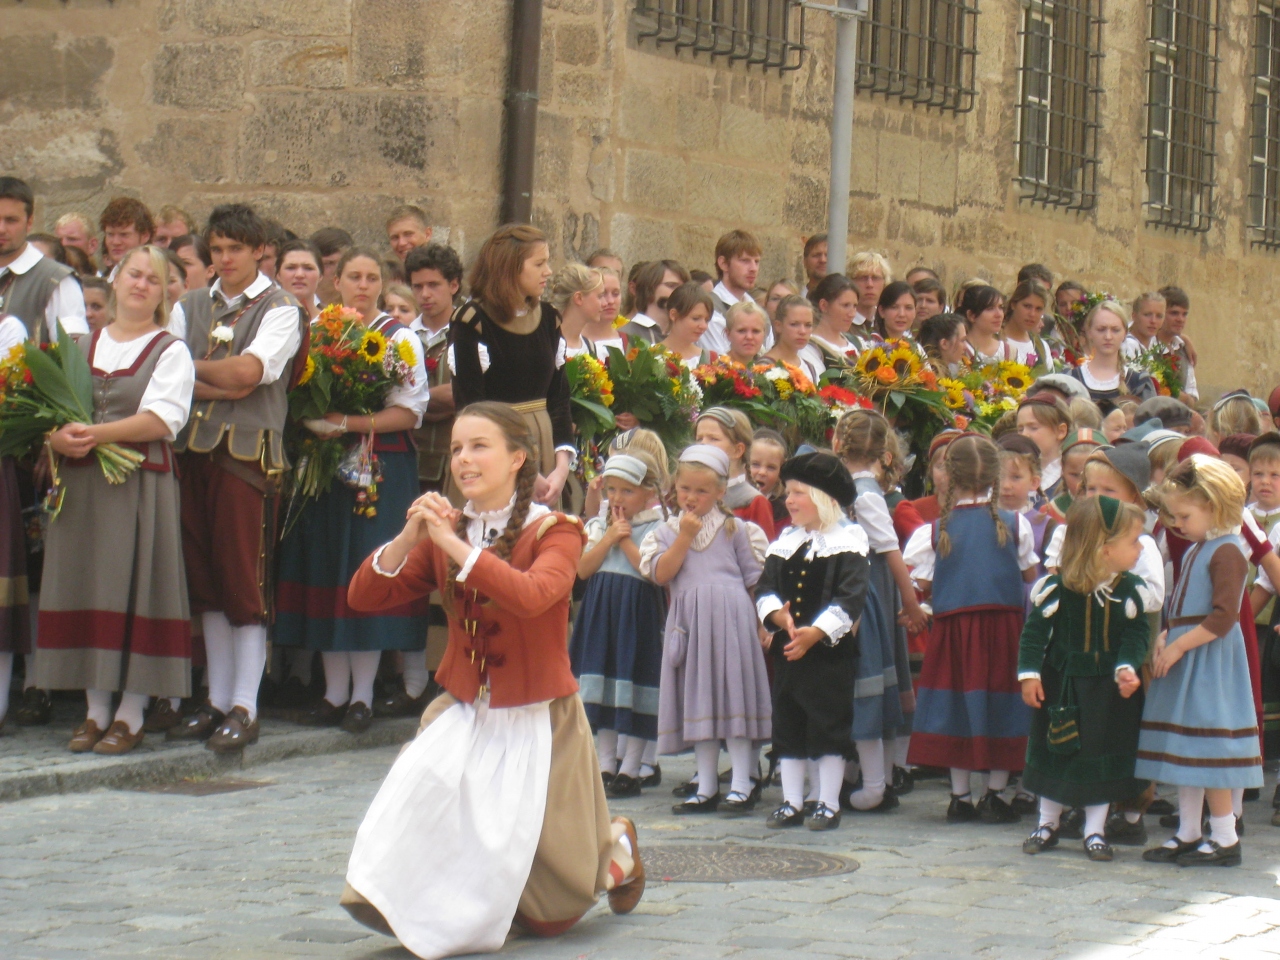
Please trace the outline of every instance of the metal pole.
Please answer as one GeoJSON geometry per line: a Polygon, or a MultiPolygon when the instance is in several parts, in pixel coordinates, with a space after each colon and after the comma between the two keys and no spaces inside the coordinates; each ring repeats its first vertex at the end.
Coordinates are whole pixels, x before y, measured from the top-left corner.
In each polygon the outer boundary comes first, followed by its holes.
{"type": "Polygon", "coordinates": [[[828,272],[846,273],[847,269],[847,247],[855,86],[858,48],[859,8],[866,5],[856,0],[839,0],[842,13],[836,15],[837,32],[834,66],[833,105],[831,137],[830,185],[828,219],[828,272]]]}
{"type": "Polygon", "coordinates": [[[529,223],[532,217],[532,194],[535,157],[542,9],[542,0],[514,0],[509,87],[506,103],[506,123],[502,223],[529,223]]]}

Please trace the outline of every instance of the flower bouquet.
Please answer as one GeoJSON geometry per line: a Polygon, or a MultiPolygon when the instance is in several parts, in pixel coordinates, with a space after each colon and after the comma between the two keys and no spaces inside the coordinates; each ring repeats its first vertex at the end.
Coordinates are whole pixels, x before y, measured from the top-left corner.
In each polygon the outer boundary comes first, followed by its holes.
{"type": "Polygon", "coordinates": [[[1066,346],[1062,361],[1078,366],[1082,363],[1087,347],[1082,328],[1083,322],[1093,308],[1104,301],[1116,299],[1110,292],[1101,291],[1094,293],[1087,293],[1079,297],[1072,303],[1067,315],[1054,324],[1058,339],[1066,346]]]}
{"type": "Polygon", "coordinates": [[[1185,385],[1181,357],[1158,340],[1153,340],[1152,345],[1129,361],[1130,366],[1144,371],[1150,375],[1156,387],[1158,395],[1179,398],[1185,385]]]}
{"type": "Polygon", "coordinates": [[[943,392],[943,403],[958,419],[964,418],[964,425],[987,432],[1008,412],[1016,409],[1019,402],[1035,379],[1026,365],[1013,361],[993,361],[978,365],[972,365],[958,377],[940,379],[937,384],[943,392]]]}
{"type": "Polygon", "coordinates": [[[579,471],[583,480],[590,481],[598,474],[600,467],[598,437],[615,427],[615,420],[610,408],[614,404],[613,384],[604,365],[592,354],[584,352],[566,360],[565,369],[570,388],[571,410],[576,429],[579,471]]]}
{"type": "Polygon", "coordinates": [[[319,497],[329,490],[336,476],[358,491],[355,513],[372,517],[376,512],[378,467],[370,442],[353,447],[340,436],[316,436],[302,426],[304,420],[318,420],[330,413],[369,415],[382,409],[393,386],[413,384],[416,353],[412,342],[391,343],[383,333],[365,326],[356,310],[330,304],[311,325],[309,351],[303,376],[289,395],[290,419],[289,444],[294,466],[290,495],[290,519],[296,519],[295,502],[319,497]]]}
{"type": "Polygon", "coordinates": [[[693,425],[702,402],[702,390],[686,366],[664,346],[633,342],[625,353],[616,347],[609,347],[606,369],[613,384],[613,410],[632,414],[643,426],[655,432],[663,441],[669,453],[675,457],[691,439],[693,425]]]}
{"type": "Polygon", "coordinates": [[[905,340],[893,339],[871,347],[860,354],[851,374],[855,391],[869,398],[873,403],[896,427],[910,437],[913,450],[926,450],[934,435],[942,429],[953,426],[955,417],[944,401],[945,395],[935,374],[927,366],[915,345],[905,340]]]}
{"type": "Polygon", "coordinates": [[[763,377],[777,394],[777,400],[773,407],[789,426],[782,431],[794,447],[803,441],[822,446],[828,443],[831,425],[831,411],[816,386],[801,369],[781,361],[776,361],[764,371],[763,377]]]}
{"type": "Polygon", "coordinates": [[[777,426],[783,418],[776,405],[780,395],[772,379],[766,379],[765,373],[772,369],[772,361],[759,362],[747,367],[722,354],[711,362],[697,366],[691,373],[702,391],[702,409],[718,406],[741,410],[755,424],[777,426]]]}
{"type": "Polygon", "coordinates": [[[857,409],[874,409],[874,405],[871,400],[839,385],[833,383],[821,388],[818,392],[820,399],[828,406],[830,422],[833,426],[846,414],[857,409]]]}
{"type": "MultiPolygon", "coordinates": [[[[22,457],[38,451],[50,433],[70,423],[92,424],[94,407],[92,375],[85,355],[59,323],[56,342],[37,345],[29,341],[15,345],[0,364],[0,455],[22,457]]],[[[93,452],[108,483],[123,484],[145,458],[143,453],[123,444],[108,443],[95,445],[93,452]]],[[[61,503],[62,489],[54,470],[51,512],[55,514],[61,503]]]]}

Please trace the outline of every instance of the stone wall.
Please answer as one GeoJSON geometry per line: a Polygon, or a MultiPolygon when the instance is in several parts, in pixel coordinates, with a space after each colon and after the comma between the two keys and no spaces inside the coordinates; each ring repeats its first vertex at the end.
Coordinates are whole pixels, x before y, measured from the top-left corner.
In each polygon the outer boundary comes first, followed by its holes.
{"type": "MultiPolygon", "coordinates": [[[[173,201],[200,215],[226,198],[246,199],[300,232],[339,222],[367,241],[380,241],[383,216],[396,201],[417,202],[465,257],[471,255],[498,217],[510,4],[491,0],[115,0],[6,0],[0,51],[0,168],[31,179],[40,192],[43,223],[72,208],[96,213],[115,192],[136,193],[155,206],[173,201]]],[[[1280,379],[1272,305],[1280,292],[1274,254],[1250,247],[1243,220],[1247,199],[1250,2],[1222,0],[1217,217],[1208,234],[1171,233],[1145,226],[1142,208],[1146,4],[1106,4],[1098,205],[1086,215],[1046,210],[1021,202],[1014,178],[1019,2],[991,0],[978,15],[977,103],[960,116],[860,95],[856,107],[850,247],[882,249],[900,270],[921,262],[938,270],[950,285],[976,273],[1007,287],[1018,264],[1031,260],[1126,297],[1175,281],[1193,293],[1192,327],[1207,391],[1244,382],[1259,389],[1280,379]]],[[[605,243],[629,260],[670,254],[708,270],[715,237],[732,226],[748,226],[766,240],[763,279],[797,275],[802,238],[825,226],[833,28],[825,14],[809,15],[803,69],[782,75],[673,54],[633,39],[630,0],[545,0],[534,217],[560,257],[580,256],[605,243]]]]}

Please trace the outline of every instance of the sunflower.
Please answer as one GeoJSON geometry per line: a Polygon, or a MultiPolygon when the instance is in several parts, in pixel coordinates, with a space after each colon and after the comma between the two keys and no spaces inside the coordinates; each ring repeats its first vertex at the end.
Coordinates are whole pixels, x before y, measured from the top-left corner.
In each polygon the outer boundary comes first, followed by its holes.
{"type": "Polygon", "coordinates": [[[380,363],[384,358],[388,345],[386,337],[381,333],[375,330],[367,330],[362,337],[359,346],[358,351],[363,359],[373,364],[380,363]]]}
{"type": "Polygon", "coordinates": [[[314,359],[308,355],[304,371],[298,383],[299,386],[306,384],[311,380],[315,373],[317,366],[314,359]]]}
{"type": "Polygon", "coordinates": [[[400,360],[408,366],[413,367],[416,363],[416,352],[413,344],[408,338],[397,342],[395,348],[396,354],[400,360]]]}
{"type": "Polygon", "coordinates": [[[1022,364],[1008,362],[1001,365],[1000,380],[1003,387],[1009,392],[1017,396],[1021,396],[1031,384],[1032,380],[1030,371],[1022,364]]]}
{"type": "Polygon", "coordinates": [[[938,383],[939,388],[945,392],[944,403],[949,409],[964,409],[966,405],[964,386],[960,381],[949,379],[941,379],[938,383]]]}
{"type": "Polygon", "coordinates": [[[910,380],[919,374],[921,367],[921,361],[918,353],[907,344],[899,344],[888,356],[888,365],[893,368],[898,378],[904,381],[910,380]]]}
{"type": "Polygon", "coordinates": [[[888,355],[882,347],[877,346],[864,352],[859,356],[855,366],[856,371],[859,375],[871,379],[877,378],[877,371],[889,363],[888,355]]]}

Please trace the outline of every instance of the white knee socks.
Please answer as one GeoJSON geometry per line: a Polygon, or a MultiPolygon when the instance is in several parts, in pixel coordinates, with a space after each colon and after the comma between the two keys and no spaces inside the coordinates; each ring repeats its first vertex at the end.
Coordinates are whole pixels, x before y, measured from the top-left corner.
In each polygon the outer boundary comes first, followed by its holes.
{"type": "Polygon", "coordinates": [[[411,652],[404,653],[403,679],[406,694],[412,699],[419,697],[426,688],[430,679],[430,674],[426,664],[425,651],[411,652]]]}
{"type": "Polygon", "coordinates": [[[92,689],[86,690],[87,720],[92,720],[100,730],[106,731],[111,722],[111,705],[112,695],[111,691],[92,689]]]}
{"type": "Polygon", "coordinates": [[[951,791],[952,795],[958,798],[967,798],[971,796],[970,771],[965,769],[955,768],[951,768],[950,772],[951,778],[951,791]]]}
{"type": "Polygon", "coordinates": [[[1010,771],[1004,770],[991,770],[988,775],[987,780],[987,791],[1001,792],[1008,787],[1010,776],[1010,771]]]}
{"type": "Polygon", "coordinates": [[[1085,838],[1095,835],[1105,835],[1105,825],[1109,804],[1089,805],[1085,807],[1085,819],[1083,831],[1085,838]]]}
{"type": "Polygon", "coordinates": [[[837,812],[840,808],[840,802],[839,798],[843,780],[845,762],[843,757],[839,755],[827,755],[818,759],[817,764],[819,771],[819,800],[831,810],[837,812]]]}
{"type": "Polygon", "coordinates": [[[748,795],[752,789],[751,777],[756,771],[756,752],[750,739],[744,738],[729,738],[726,743],[732,764],[731,792],[737,792],[748,795]]]}
{"type": "Polygon", "coordinates": [[[910,768],[907,762],[907,756],[909,751],[910,741],[910,734],[900,735],[893,741],[886,741],[886,747],[892,746],[893,750],[893,763],[897,766],[909,770],[910,768]]]}
{"type": "Polygon", "coordinates": [[[230,711],[233,705],[236,673],[233,629],[223,612],[209,612],[202,615],[202,624],[207,663],[206,673],[209,690],[208,698],[212,706],[223,713],[230,711]]]}
{"type": "Polygon", "coordinates": [[[1047,826],[1054,830],[1058,829],[1064,809],[1064,805],[1044,797],[1039,797],[1039,825],[1043,827],[1047,826]]]}
{"type": "Polygon", "coordinates": [[[784,801],[788,803],[797,810],[801,810],[805,800],[805,794],[804,789],[806,768],[811,761],[791,758],[782,758],[779,762],[779,767],[784,801]]]}
{"type": "Polygon", "coordinates": [[[351,678],[351,665],[350,654],[345,652],[325,652],[321,653],[326,683],[325,701],[332,707],[341,707],[348,703],[351,678]]]}
{"type": "Polygon", "coordinates": [[[1178,791],[1180,824],[1176,836],[1184,844],[1200,839],[1202,835],[1202,817],[1205,791],[1203,787],[1179,786],[1178,791]]]}
{"type": "Polygon", "coordinates": [[[137,734],[143,723],[145,707],[150,699],[147,695],[125,692],[122,696],[114,717],[115,721],[124,721],[127,725],[131,734],[137,734]]]}
{"type": "MultiPolygon", "coordinates": [[[[886,767],[885,740],[861,740],[855,741],[861,766],[863,786],[850,796],[850,803],[855,809],[869,810],[877,806],[884,798],[886,783],[886,767]]],[[[826,793],[824,781],[822,792],[826,793]]]]}
{"type": "Polygon", "coordinates": [[[253,624],[232,628],[235,652],[235,675],[233,693],[233,707],[241,707],[247,712],[250,721],[256,719],[258,711],[258,693],[267,657],[267,629],[265,625],[253,624]]]}
{"type": "Polygon", "coordinates": [[[382,652],[375,650],[354,652],[350,653],[352,680],[351,703],[363,703],[367,708],[372,706],[374,694],[374,684],[381,658],[382,652]]]}
{"type": "Polygon", "coordinates": [[[13,660],[14,655],[10,653],[0,653],[0,720],[4,719],[8,711],[10,695],[10,687],[12,678],[13,660]]]}
{"type": "Polygon", "coordinates": [[[618,737],[617,731],[602,728],[597,733],[597,752],[599,765],[602,773],[616,774],[618,767],[616,752],[618,737]]]}
{"type": "Polygon", "coordinates": [[[720,752],[719,741],[715,740],[697,741],[694,745],[694,750],[698,773],[696,794],[705,798],[709,798],[718,794],[719,790],[717,766],[720,752]]]}
{"type": "Polygon", "coordinates": [[[1244,788],[1233,788],[1231,792],[1232,800],[1232,807],[1234,816],[1238,818],[1243,816],[1243,800],[1244,788]]]}
{"type": "Polygon", "coordinates": [[[623,775],[634,778],[638,777],[640,771],[642,755],[646,745],[647,741],[639,737],[628,736],[625,754],[620,764],[618,772],[623,775]]]}

